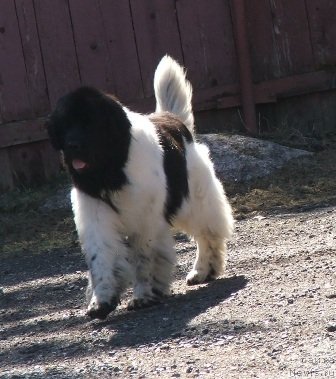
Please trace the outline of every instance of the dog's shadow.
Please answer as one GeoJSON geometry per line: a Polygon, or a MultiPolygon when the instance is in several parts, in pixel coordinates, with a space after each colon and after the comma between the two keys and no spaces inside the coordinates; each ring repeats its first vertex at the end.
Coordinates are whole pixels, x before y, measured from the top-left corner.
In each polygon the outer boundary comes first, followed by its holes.
{"type": "Polygon", "coordinates": [[[232,296],[232,295],[245,287],[248,281],[245,276],[234,276],[229,278],[221,279],[208,283],[208,285],[189,290],[186,294],[176,295],[166,299],[165,303],[138,311],[124,312],[123,311],[116,315],[111,315],[105,322],[93,322],[91,326],[97,330],[107,328],[115,332],[110,339],[110,345],[117,347],[123,346],[130,347],[144,344],[157,343],[168,339],[182,337],[188,330],[190,321],[207,310],[223,302],[232,296]]]}

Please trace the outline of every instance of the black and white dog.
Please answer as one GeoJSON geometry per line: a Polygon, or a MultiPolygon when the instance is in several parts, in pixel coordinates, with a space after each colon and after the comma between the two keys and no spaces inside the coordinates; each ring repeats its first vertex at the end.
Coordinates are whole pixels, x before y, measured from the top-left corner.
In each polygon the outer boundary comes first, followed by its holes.
{"type": "Polygon", "coordinates": [[[118,304],[123,291],[132,283],[133,287],[133,298],[128,305],[130,309],[149,305],[169,294],[175,260],[173,230],[181,230],[194,237],[197,243],[197,256],[192,270],[187,277],[187,283],[191,285],[214,279],[224,272],[226,256],[226,244],[232,233],[233,221],[231,209],[220,181],[216,177],[207,147],[195,141],[194,132],[194,120],[191,103],[192,89],[181,66],[170,57],[164,56],[156,70],[154,80],[156,110],[153,114],[145,115],[133,112],[124,106],[115,98],[92,88],[82,87],[61,98],[47,122],[49,134],[53,147],[63,152],[64,160],[74,184],[71,196],[76,226],[89,269],[88,303],[88,315],[92,318],[104,319],[118,304]]]}

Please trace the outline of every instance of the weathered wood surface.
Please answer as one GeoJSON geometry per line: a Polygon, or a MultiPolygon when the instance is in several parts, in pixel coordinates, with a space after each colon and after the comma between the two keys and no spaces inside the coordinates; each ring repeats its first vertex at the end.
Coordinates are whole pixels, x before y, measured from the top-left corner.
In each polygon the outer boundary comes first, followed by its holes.
{"type": "Polygon", "coordinates": [[[48,88],[48,92],[51,105],[53,107],[58,99],[60,97],[69,91],[79,86],[81,82],[75,46],[68,2],[64,0],[34,0],[35,9],[41,47],[48,88]]]}
{"type": "Polygon", "coordinates": [[[33,0],[16,0],[16,9],[21,39],[22,49],[24,57],[27,79],[27,87],[31,110],[35,118],[45,115],[49,111],[50,107],[48,95],[47,84],[45,76],[41,50],[40,46],[35,14],[33,4],[33,0]]]}
{"type": "Polygon", "coordinates": [[[181,63],[183,63],[183,57],[178,26],[174,1],[160,0],[150,0],[146,1],[130,0],[134,30],[137,47],[139,62],[142,78],[145,97],[153,96],[153,77],[154,71],[159,61],[163,55],[168,54],[172,55],[181,63]]]}
{"type": "Polygon", "coordinates": [[[331,66],[335,67],[336,61],[336,2],[332,0],[306,0],[312,45],[315,60],[315,64],[318,68],[322,68],[324,66],[331,66]]]}
{"type": "MultiPolygon", "coordinates": [[[[232,0],[152,0],[1,0],[0,7],[0,188],[10,187],[17,182],[17,162],[22,163],[22,170],[28,170],[25,178],[35,178],[28,172],[32,167],[19,159],[21,147],[35,149],[39,142],[46,138],[46,133],[40,123],[53,107],[59,97],[80,85],[91,85],[116,94],[122,101],[140,111],[152,111],[154,107],[152,82],[155,68],[163,54],[170,54],[186,67],[188,76],[194,86],[194,109],[207,115],[211,111],[241,106],[240,86],[237,69],[237,54],[232,23],[232,0]]],[[[256,104],[271,104],[266,113],[261,109],[259,117],[279,128],[288,120],[301,127],[303,123],[330,130],[334,125],[333,94],[336,84],[336,2],[331,0],[245,0],[256,104]],[[294,96],[312,94],[302,99],[295,99],[294,96]],[[268,111],[273,117],[266,117],[268,111]]],[[[41,169],[47,177],[56,166],[43,159],[41,169]]],[[[219,130],[226,127],[219,123],[213,127],[219,130]]],[[[51,150],[47,155],[54,160],[51,150]]]]}
{"type": "Polygon", "coordinates": [[[16,13],[15,4],[13,0],[3,0],[0,5],[0,111],[1,117],[0,121],[5,122],[21,119],[30,118],[33,116],[31,111],[27,83],[27,77],[24,57],[21,45],[21,41],[16,13]]]}
{"type": "Polygon", "coordinates": [[[238,79],[237,66],[237,59],[235,51],[233,32],[229,1],[217,0],[213,0],[211,6],[205,0],[184,0],[176,2],[179,25],[184,61],[188,71],[188,76],[193,84],[196,91],[203,88],[210,88],[228,84],[237,83],[238,79]]]}

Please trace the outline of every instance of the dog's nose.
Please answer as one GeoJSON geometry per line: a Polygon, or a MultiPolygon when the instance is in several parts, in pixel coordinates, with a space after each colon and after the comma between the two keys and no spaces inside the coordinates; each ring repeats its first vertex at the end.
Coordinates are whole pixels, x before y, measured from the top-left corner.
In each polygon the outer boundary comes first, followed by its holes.
{"type": "Polygon", "coordinates": [[[71,150],[76,151],[80,150],[81,146],[79,141],[71,140],[70,140],[66,142],[66,147],[71,150]]]}

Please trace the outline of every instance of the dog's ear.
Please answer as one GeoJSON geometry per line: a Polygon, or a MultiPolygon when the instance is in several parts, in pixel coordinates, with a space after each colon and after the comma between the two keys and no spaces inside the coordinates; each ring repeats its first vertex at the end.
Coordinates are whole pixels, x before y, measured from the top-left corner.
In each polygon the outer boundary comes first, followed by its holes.
{"type": "Polygon", "coordinates": [[[51,115],[49,115],[45,123],[45,127],[47,130],[51,144],[55,150],[59,151],[63,149],[62,142],[61,132],[57,126],[51,115]]]}

